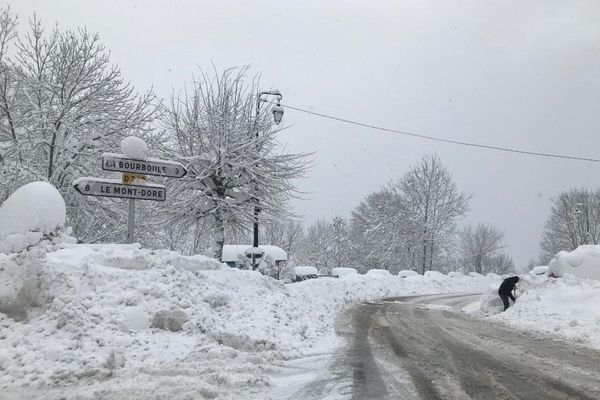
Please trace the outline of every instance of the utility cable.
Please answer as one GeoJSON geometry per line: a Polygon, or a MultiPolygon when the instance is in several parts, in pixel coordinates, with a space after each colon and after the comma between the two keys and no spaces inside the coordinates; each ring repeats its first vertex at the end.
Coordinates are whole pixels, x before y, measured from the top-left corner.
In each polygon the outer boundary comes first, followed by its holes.
{"type": "MultiPolygon", "coordinates": [[[[350,120],[300,108],[285,104],[278,104],[281,106],[293,110],[333,120],[345,123],[394,134],[409,136],[423,139],[433,141],[448,143],[465,146],[494,150],[520,154],[537,156],[551,158],[567,159],[581,161],[600,163],[600,159],[549,153],[531,151],[492,145],[483,144],[442,138],[426,135],[392,129],[350,120]]],[[[273,104],[278,103],[267,101],[273,104]]]]}

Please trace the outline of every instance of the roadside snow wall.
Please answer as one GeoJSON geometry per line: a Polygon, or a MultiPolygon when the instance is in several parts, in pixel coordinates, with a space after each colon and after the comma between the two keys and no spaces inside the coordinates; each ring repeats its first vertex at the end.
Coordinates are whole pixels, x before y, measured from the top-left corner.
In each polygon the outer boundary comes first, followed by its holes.
{"type": "Polygon", "coordinates": [[[583,245],[571,252],[563,251],[558,253],[550,263],[548,267],[548,276],[562,277],[566,274],[571,274],[581,278],[600,279],[600,246],[596,245],[583,245]]]}

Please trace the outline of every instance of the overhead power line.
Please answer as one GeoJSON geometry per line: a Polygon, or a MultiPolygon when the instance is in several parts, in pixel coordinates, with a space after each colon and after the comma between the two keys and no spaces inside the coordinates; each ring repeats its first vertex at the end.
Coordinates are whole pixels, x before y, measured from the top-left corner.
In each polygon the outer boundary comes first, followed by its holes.
{"type": "Polygon", "coordinates": [[[394,134],[408,136],[433,141],[453,144],[478,148],[528,155],[552,158],[566,159],[591,162],[600,163],[600,159],[541,152],[531,151],[505,147],[500,146],[490,145],[443,138],[392,129],[350,120],[300,108],[285,104],[279,104],[283,107],[293,110],[333,120],[345,123],[394,134]]]}

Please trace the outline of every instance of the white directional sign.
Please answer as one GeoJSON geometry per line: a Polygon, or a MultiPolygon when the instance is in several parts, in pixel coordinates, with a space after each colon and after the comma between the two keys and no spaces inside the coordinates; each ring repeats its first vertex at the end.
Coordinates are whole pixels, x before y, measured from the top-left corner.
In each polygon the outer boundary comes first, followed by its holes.
{"type": "Polygon", "coordinates": [[[102,169],[107,171],[124,172],[137,174],[152,175],[166,177],[181,178],[187,174],[187,171],[181,163],[171,161],[148,158],[145,160],[138,160],[127,158],[123,154],[109,153],[104,153],[102,156],[102,169]]]}
{"type": "Polygon", "coordinates": [[[134,199],[160,201],[166,200],[166,188],[161,185],[125,185],[118,180],[102,179],[89,177],[76,179],[73,183],[74,188],[81,194],[95,196],[134,199]]]}

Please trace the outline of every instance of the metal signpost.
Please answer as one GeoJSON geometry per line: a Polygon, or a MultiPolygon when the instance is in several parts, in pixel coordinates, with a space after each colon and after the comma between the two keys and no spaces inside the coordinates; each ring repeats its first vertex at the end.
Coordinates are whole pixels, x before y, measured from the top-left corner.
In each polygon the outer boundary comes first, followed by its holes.
{"type": "Polygon", "coordinates": [[[142,160],[129,158],[122,154],[110,153],[103,153],[102,158],[102,169],[106,171],[122,172],[122,180],[116,180],[87,177],[76,179],[73,183],[75,190],[81,194],[87,196],[108,197],[129,199],[128,210],[128,242],[133,244],[134,238],[135,200],[166,201],[166,189],[163,185],[146,184],[146,175],[151,175],[164,177],[181,178],[186,175],[187,171],[183,165],[177,162],[148,158],[142,160]]]}

